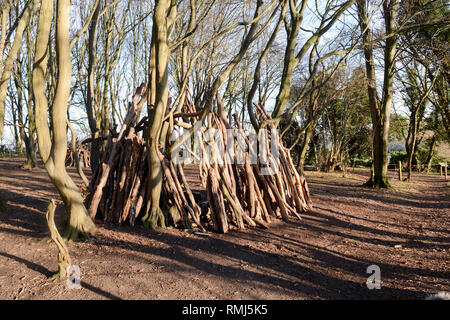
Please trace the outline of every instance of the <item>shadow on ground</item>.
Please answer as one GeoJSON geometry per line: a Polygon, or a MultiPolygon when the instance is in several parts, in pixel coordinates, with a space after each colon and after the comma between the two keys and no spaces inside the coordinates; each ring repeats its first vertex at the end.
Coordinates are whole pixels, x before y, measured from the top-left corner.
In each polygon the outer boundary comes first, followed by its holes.
{"type": "MultiPolygon", "coordinates": [[[[233,231],[226,235],[212,234],[206,236],[175,230],[148,231],[141,226],[133,228],[123,226],[101,225],[99,236],[91,241],[98,249],[90,261],[95,264],[106,247],[132,265],[137,262],[165,266],[174,276],[188,271],[195,275],[200,274],[211,279],[221,279],[239,286],[257,286],[257,290],[288,293],[292,299],[408,299],[421,298],[450,279],[449,269],[423,260],[439,261],[444,257],[448,262],[450,248],[449,225],[444,215],[450,204],[442,195],[449,193],[444,184],[433,176],[422,176],[421,181],[428,185],[428,190],[415,198],[405,197],[398,193],[380,192],[360,187],[359,181],[341,183],[315,177],[311,179],[310,186],[315,206],[312,211],[304,215],[302,221],[278,222],[269,230],[252,229],[245,232],[233,231]],[[375,263],[382,269],[382,290],[368,290],[365,282],[368,276],[366,270],[368,266],[375,263]],[[427,212],[431,209],[439,211],[433,224],[427,220],[427,212]],[[400,254],[392,248],[398,242],[409,250],[400,254]],[[412,219],[417,219],[417,226],[408,224],[412,219]],[[409,264],[403,262],[408,259],[416,259],[409,264]]],[[[45,212],[49,199],[56,196],[43,168],[30,171],[19,170],[17,161],[0,160],[0,176],[8,178],[0,182],[0,193],[8,202],[6,211],[0,213],[0,233],[11,235],[11,241],[19,241],[23,238],[39,240],[47,236],[45,212]]],[[[47,277],[52,273],[44,266],[14,253],[0,250],[0,257],[15,261],[47,277]]],[[[104,298],[119,299],[118,294],[104,290],[102,284],[88,278],[81,283],[84,288],[104,298]]]]}

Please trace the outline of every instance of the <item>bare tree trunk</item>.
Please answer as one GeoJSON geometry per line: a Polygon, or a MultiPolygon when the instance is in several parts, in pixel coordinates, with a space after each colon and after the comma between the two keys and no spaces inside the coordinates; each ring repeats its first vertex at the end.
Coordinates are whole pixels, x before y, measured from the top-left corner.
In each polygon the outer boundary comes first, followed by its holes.
{"type": "Polygon", "coordinates": [[[392,102],[393,90],[393,84],[395,69],[395,60],[397,41],[397,37],[393,35],[395,26],[395,20],[397,15],[398,1],[396,0],[385,1],[383,5],[386,33],[392,35],[386,39],[386,44],[384,50],[384,72],[383,95],[382,101],[379,103],[376,90],[376,81],[373,48],[370,42],[372,38],[369,23],[369,17],[367,12],[365,0],[357,0],[359,22],[365,45],[363,50],[364,52],[368,85],[368,93],[373,127],[372,156],[373,160],[372,165],[372,175],[365,185],[376,188],[388,188],[389,184],[387,176],[388,160],[387,161],[388,143],[388,135],[390,123],[390,110],[392,102]]]}
{"type": "Polygon", "coordinates": [[[406,142],[407,146],[406,151],[407,149],[407,153],[408,163],[407,161],[408,171],[407,180],[410,181],[412,177],[412,169],[413,161],[415,154],[415,150],[417,142],[417,110],[413,110],[413,111],[410,118],[410,125],[411,127],[409,131],[408,138],[406,142]]]}
{"type": "Polygon", "coordinates": [[[167,109],[168,97],[168,66],[170,55],[170,49],[168,45],[168,17],[171,4],[171,0],[158,0],[156,4],[153,19],[153,23],[152,45],[154,42],[154,50],[150,53],[155,62],[154,69],[150,69],[151,73],[150,77],[155,76],[154,102],[153,106],[149,105],[149,128],[147,140],[147,145],[149,152],[149,160],[150,170],[149,189],[146,213],[143,219],[144,224],[153,228],[166,226],[164,215],[160,207],[160,199],[162,188],[162,179],[163,175],[162,168],[159,156],[159,139],[164,115],[167,109]]]}
{"type": "MultiPolygon", "coordinates": [[[[23,166],[26,169],[30,169],[36,167],[37,163],[35,155],[34,141],[33,137],[34,133],[34,112],[30,98],[31,96],[29,91],[29,100],[23,99],[23,88],[25,87],[22,75],[22,63],[19,61],[17,61],[17,71],[14,75],[14,81],[16,89],[17,95],[17,115],[18,129],[20,136],[21,140],[25,144],[26,158],[27,158],[23,166]],[[24,102],[27,104],[28,134],[25,131],[26,123],[23,119],[23,106],[24,102]]],[[[30,30],[27,30],[27,38],[28,38],[30,30]]],[[[28,49],[27,54],[30,54],[31,49],[28,49]]],[[[19,150],[22,151],[22,145],[19,150]]],[[[30,76],[29,82],[31,82],[31,78],[30,76]]],[[[27,75],[29,74],[27,71],[27,75]]]]}
{"type": "Polygon", "coordinates": [[[290,6],[291,20],[289,28],[287,29],[288,33],[286,50],[285,50],[283,71],[281,81],[280,88],[272,116],[274,118],[279,117],[284,112],[285,106],[289,103],[292,77],[295,68],[298,64],[299,59],[296,58],[295,51],[299,32],[302,24],[304,12],[306,8],[307,0],[302,0],[301,9],[297,12],[292,1],[290,1],[290,6]]]}
{"type": "Polygon", "coordinates": [[[21,134],[20,136],[19,127],[20,125],[18,120],[18,116],[21,112],[21,102],[19,97],[17,100],[17,111],[13,104],[11,107],[11,111],[13,119],[13,129],[14,133],[15,147],[16,151],[18,154],[22,154],[23,148],[23,140],[21,134]]]}
{"type": "Polygon", "coordinates": [[[96,33],[100,8],[99,1],[97,3],[94,14],[89,27],[88,36],[88,63],[87,74],[88,82],[86,108],[89,126],[91,133],[92,140],[91,147],[91,153],[90,164],[92,172],[96,172],[95,171],[100,162],[100,146],[103,141],[98,128],[96,120],[94,116],[95,100],[95,72],[97,56],[96,55],[96,33]]]}
{"type": "MultiPolygon", "coordinates": [[[[27,62],[26,70],[27,70],[26,74],[28,89],[27,105],[28,121],[28,133],[26,136],[24,133],[24,138],[27,156],[27,159],[24,167],[29,168],[35,167],[38,165],[37,158],[37,150],[35,136],[36,131],[35,118],[35,112],[33,102],[32,81],[33,64],[33,60],[30,58],[27,62]]],[[[31,58],[33,49],[32,47],[33,39],[32,32],[31,28],[28,28],[26,33],[27,49],[27,54],[31,58]]],[[[21,78],[21,86],[26,86],[21,78]]]]}
{"type": "Polygon", "coordinates": [[[304,134],[304,138],[300,149],[299,160],[297,169],[300,175],[303,176],[304,174],[304,169],[307,151],[311,137],[311,134],[313,130],[313,126],[312,124],[307,126],[304,134]]]}
{"type": "Polygon", "coordinates": [[[257,64],[255,68],[252,87],[250,89],[249,93],[247,97],[247,107],[250,119],[253,126],[255,130],[258,130],[258,122],[253,111],[253,98],[260,83],[261,73],[261,67],[263,62],[267,56],[275,40],[283,22],[286,16],[287,1],[282,2],[282,8],[279,20],[272,33],[264,49],[259,57],[257,64]]]}
{"type": "Polygon", "coordinates": [[[434,149],[435,149],[437,140],[435,134],[437,133],[434,133],[434,134],[431,141],[429,149],[426,164],[427,162],[427,171],[428,173],[431,172],[432,166],[433,157],[434,149]]]}
{"type": "MultiPolygon", "coordinates": [[[[5,105],[7,94],[7,90],[9,82],[17,56],[21,48],[22,42],[23,34],[29,22],[31,13],[33,9],[35,2],[34,1],[27,3],[22,16],[19,21],[19,22],[15,31],[15,36],[10,50],[9,51],[3,67],[3,72],[0,65],[0,141],[2,137],[4,127],[5,105]]],[[[0,48],[2,51],[0,58],[4,59],[3,58],[3,51],[4,49],[2,44],[0,44],[0,48]]],[[[6,31],[6,24],[4,29],[2,29],[2,38],[6,31]]],[[[6,14],[2,13],[2,16],[6,18],[6,14]]]]}
{"type": "Polygon", "coordinates": [[[40,153],[50,178],[63,200],[66,211],[69,215],[65,238],[72,240],[78,238],[79,234],[85,236],[91,234],[95,231],[95,226],[88,214],[83,202],[83,198],[78,188],[66,171],[65,164],[67,149],[66,114],[71,82],[72,69],[70,53],[69,38],[70,4],[70,0],[58,0],[56,14],[56,43],[58,76],[55,95],[51,111],[51,125],[54,135],[50,135],[49,125],[47,121],[48,101],[45,92],[45,77],[48,59],[48,50],[53,12],[53,0],[42,0],[41,5],[36,42],[35,59],[33,74],[33,89],[36,114],[36,126],[40,153]]]}

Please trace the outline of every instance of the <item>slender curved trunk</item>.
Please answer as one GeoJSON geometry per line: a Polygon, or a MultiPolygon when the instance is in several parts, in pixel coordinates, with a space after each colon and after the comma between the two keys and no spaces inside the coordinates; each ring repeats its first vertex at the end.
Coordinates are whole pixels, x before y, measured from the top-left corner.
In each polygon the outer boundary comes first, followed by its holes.
{"type": "MultiPolygon", "coordinates": [[[[15,61],[20,50],[22,45],[22,41],[23,35],[25,30],[28,25],[30,18],[35,2],[33,1],[27,4],[23,14],[15,30],[15,36],[11,48],[8,53],[8,55],[4,63],[3,69],[2,71],[0,63],[0,139],[1,141],[4,127],[5,105],[7,94],[7,90],[9,83],[10,78],[13,71],[15,61]]],[[[0,48],[2,51],[0,58],[3,59],[3,45],[0,44],[0,48]]],[[[6,30],[2,29],[2,37],[6,34],[6,30]]],[[[2,13],[3,19],[6,19],[6,14],[2,13]]]]}
{"type": "Polygon", "coordinates": [[[48,50],[53,12],[53,0],[42,0],[41,4],[36,42],[35,59],[32,82],[35,106],[36,128],[38,136],[39,150],[50,178],[64,202],[65,209],[69,216],[67,227],[64,237],[70,240],[75,240],[80,234],[86,236],[95,232],[95,226],[84,205],[82,196],[78,188],[66,171],[65,162],[67,147],[66,114],[71,82],[72,69],[70,53],[69,38],[70,0],[58,0],[56,14],[56,44],[58,76],[55,94],[51,111],[51,126],[54,132],[51,136],[47,117],[48,109],[48,102],[45,92],[45,77],[48,59],[48,50]]]}
{"type": "MultiPolygon", "coordinates": [[[[14,81],[17,93],[17,112],[18,132],[19,132],[21,141],[25,144],[26,160],[23,166],[26,169],[30,169],[36,167],[37,163],[35,155],[34,141],[33,137],[34,133],[34,112],[31,101],[32,99],[29,91],[28,94],[29,100],[23,99],[23,89],[25,86],[23,80],[21,71],[22,69],[22,63],[19,61],[17,61],[17,72],[14,76],[14,81]],[[23,104],[27,104],[28,134],[26,133],[25,128],[27,123],[23,120],[23,104]]],[[[22,150],[22,145],[19,148],[20,153],[22,150]]],[[[29,30],[27,30],[27,38],[28,36],[29,30]]],[[[27,54],[31,53],[28,50],[27,54]]],[[[29,80],[31,81],[31,76],[29,80]]]]}
{"type": "Polygon", "coordinates": [[[96,34],[100,5],[97,3],[93,17],[90,24],[88,34],[89,38],[88,43],[88,61],[87,76],[88,82],[86,108],[89,126],[91,133],[92,142],[91,145],[91,151],[90,164],[92,172],[96,172],[95,171],[100,162],[100,152],[101,144],[103,143],[97,123],[94,116],[95,102],[95,79],[96,57],[96,34]]]}
{"type": "MultiPolygon", "coordinates": [[[[297,43],[298,36],[302,23],[303,19],[303,15],[304,9],[302,9],[300,13],[295,13],[292,11],[296,9],[291,8],[291,23],[289,31],[284,59],[283,71],[281,80],[280,89],[276,99],[276,104],[272,114],[272,118],[280,117],[283,112],[286,106],[289,102],[290,97],[291,85],[293,73],[299,61],[295,55],[295,50],[297,43]]],[[[302,4],[302,8],[306,6],[307,1],[304,0],[302,4]]]]}
{"type": "Polygon", "coordinates": [[[287,6],[285,1],[282,5],[282,9],[279,20],[274,29],[264,49],[260,55],[254,72],[252,87],[251,87],[247,97],[247,108],[249,115],[250,120],[254,129],[257,130],[259,129],[259,125],[253,110],[253,98],[260,84],[261,73],[261,69],[263,62],[267,56],[275,40],[283,22],[285,18],[286,14],[286,10],[287,6]]]}
{"type": "Polygon", "coordinates": [[[409,141],[407,138],[407,145],[408,143],[407,152],[408,162],[407,167],[408,165],[408,172],[407,179],[409,182],[412,178],[412,172],[413,160],[415,156],[416,147],[417,141],[417,112],[413,111],[411,116],[410,119],[411,124],[410,133],[410,137],[409,141]]]}

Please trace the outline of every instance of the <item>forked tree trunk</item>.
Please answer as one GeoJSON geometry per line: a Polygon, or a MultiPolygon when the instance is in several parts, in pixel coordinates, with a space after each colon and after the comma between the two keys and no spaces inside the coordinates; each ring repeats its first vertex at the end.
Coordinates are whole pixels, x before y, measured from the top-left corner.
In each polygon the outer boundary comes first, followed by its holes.
{"type": "Polygon", "coordinates": [[[33,74],[33,89],[36,114],[36,127],[40,153],[50,178],[63,200],[66,211],[69,215],[67,227],[64,237],[70,240],[75,240],[80,234],[86,236],[95,232],[95,226],[88,214],[83,202],[83,198],[78,188],[66,171],[65,164],[67,149],[66,114],[71,82],[72,70],[69,41],[70,0],[58,0],[56,14],[56,43],[58,74],[56,90],[53,104],[51,110],[52,114],[51,119],[52,123],[53,135],[51,135],[47,120],[48,102],[45,92],[45,77],[48,59],[48,50],[53,12],[53,0],[42,0],[41,4],[36,42],[35,59],[33,74]]]}
{"type": "Polygon", "coordinates": [[[398,5],[398,0],[391,0],[383,2],[383,9],[386,33],[392,35],[386,39],[386,44],[384,50],[384,72],[383,95],[381,102],[378,99],[376,89],[376,83],[373,47],[371,43],[372,38],[369,23],[369,17],[366,6],[366,0],[358,0],[357,3],[359,23],[362,34],[362,39],[365,44],[363,51],[364,52],[368,85],[368,92],[373,129],[372,136],[372,169],[371,176],[365,185],[375,188],[388,188],[389,184],[387,176],[388,162],[387,156],[388,148],[388,137],[390,122],[390,110],[392,102],[393,92],[393,84],[395,69],[395,62],[397,39],[394,34],[395,30],[395,20],[397,15],[398,5]]]}

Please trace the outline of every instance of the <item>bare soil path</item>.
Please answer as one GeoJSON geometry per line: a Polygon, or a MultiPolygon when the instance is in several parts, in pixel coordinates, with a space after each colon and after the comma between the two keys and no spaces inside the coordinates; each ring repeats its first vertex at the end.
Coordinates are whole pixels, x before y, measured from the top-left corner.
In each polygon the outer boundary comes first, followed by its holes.
{"type": "MultiPolygon", "coordinates": [[[[358,169],[342,178],[342,173],[327,174],[314,172],[306,172],[315,206],[310,213],[302,215],[303,221],[278,222],[268,230],[255,229],[227,234],[196,235],[192,232],[172,229],[152,232],[140,226],[135,227],[104,225],[98,221],[98,236],[85,242],[70,243],[69,248],[73,262],[81,267],[82,290],[67,290],[65,283],[51,283],[47,279],[57,268],[57,248],[49,240],[45,217],[45,210],[51,198],[59,199],[43,168],[26,171],[20,168],[21,159],[0,159],[0,194],[7,202],[6,210],[0,213],[0,299],[422,299],[428,294],[443,290],[450,291],[450,188],[443,178],[435,175],[414,175],[414,182],[401,183],[390,177],[396,191],[379,191],[360,187],[368,175],[368,170],[358,169]],[[370,290],[366,287],[367,267],[374,264],[381,268],[381,290],[370,290]]],[[[60,222],[64,214],[60,209],[56,217],[60,222]]],[[[76,173],[72,170],[71,175],[79,183],[76,173]]]]}

